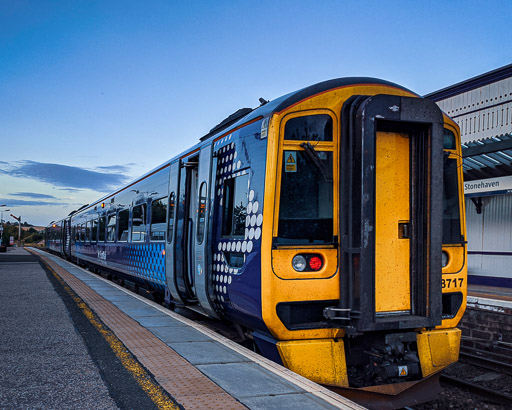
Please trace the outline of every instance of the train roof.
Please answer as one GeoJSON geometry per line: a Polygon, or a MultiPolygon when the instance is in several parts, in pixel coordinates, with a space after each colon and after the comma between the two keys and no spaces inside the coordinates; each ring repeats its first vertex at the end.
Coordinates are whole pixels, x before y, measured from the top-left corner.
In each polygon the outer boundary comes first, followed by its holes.
{"type": "Polygon", "coordinates": [[[224,134],[237,127],[243,124],[251,121],[259,117],[265,117],[275,112],[279,112],[305,99],[329,90],[360,84],[375,84],[388,86],[401,89],[414,94],[419,95],[398,84],[375,78],[369,77],[346,77],[321,82],[290,93],[262,105],[252,110],[245,108],[239,110],[224,120],[201,139],[201,141],[206,141],[212,138],[216,138],[220,133],[224,134]],[[231,121],[228,127],[222,127],[223,124],[238,115],[237,121],[231,121]]]}
{"type": "MultiPolygon", "coordinates": [[[[313,96],[333,89],[362,84],[373,84],[384,85],[404,90],[417,95],[417,94],[406,88],[395,83],[371,77],[345,77],[321,82],[298,90],[285,95],[269,102],[253,110],[231,126],[233,128],[250,121],[258,117],[265,117],[273,113],[281,111],[305,99],[313,96]]],[[[218,133],[206,135],[214,139],[218,133]]]]}
{"type": "Polygon", "coordinates": [[[113,192],[108,194],[87,206],[83,206],[70,214],[68,217],[72,216],[80,211],[91,207],[113,196],[127,188],[165,168],[178,159],[189,155],[198,150],[202,146],[210,144],[215,140],[232,132],[243,125],[283,110],[303,100],[318,94],[331,90],[339,88],[363,84],[369,84],[382,85],[400,89],[418,96],[419,95],[408,89],[395,83],[371,77],[345,77],[325,81],[300,89],[265,103],[255,109],[243,108],[230,115],[220,123],[211,129],[209,133],[202,137],[197,144],[190,148],[186,151],[179,154],[126,185],[113,192]]]}

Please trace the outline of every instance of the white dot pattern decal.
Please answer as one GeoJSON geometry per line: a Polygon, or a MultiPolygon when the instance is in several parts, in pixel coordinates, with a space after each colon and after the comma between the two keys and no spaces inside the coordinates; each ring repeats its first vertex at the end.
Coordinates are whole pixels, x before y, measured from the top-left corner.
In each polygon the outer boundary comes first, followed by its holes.
{"type": "MultiPolygon", "coordinates": [[[[248,178],[247,187],[247,202],[244,232],[245,230],[244,240],[233,240],[233,238],[221,238],[213,255],[212,268],[213,272],[211,288],[216,306],[221,310],[226,308],[230,302],[229,294],[231,286],[237,284],[237,277],[243,274],[245,263],[249,255],[253,250],[258,249],[261,238],[263,217],[257,191],[250,188],[255,186],[251,178],[248,178]],[[230,264],[237,264],[231,267],[230,264]]],[[[214,146],[217,163],[217,179],[214,192],[221,207],[223,206],[225,180],[235,177],[248,174],[248,169],[244,169],[242,144],[238,145],[236,135],[230,134],[215,142],[214,146]]]]}

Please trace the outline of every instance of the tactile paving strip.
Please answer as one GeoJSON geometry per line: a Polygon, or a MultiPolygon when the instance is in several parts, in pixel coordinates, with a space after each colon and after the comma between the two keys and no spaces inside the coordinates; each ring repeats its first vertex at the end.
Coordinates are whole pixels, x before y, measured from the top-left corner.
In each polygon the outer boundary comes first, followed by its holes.
{"type": "Polygon", "coordinates": [[[75,277],[49,259],[41,256],[45,261],[99,317],[116,335],[137,359],[145,367],[151,372],[158,383],[186,409],[245,409],[246,407],[232,397],[149,331],[75,277]]]}

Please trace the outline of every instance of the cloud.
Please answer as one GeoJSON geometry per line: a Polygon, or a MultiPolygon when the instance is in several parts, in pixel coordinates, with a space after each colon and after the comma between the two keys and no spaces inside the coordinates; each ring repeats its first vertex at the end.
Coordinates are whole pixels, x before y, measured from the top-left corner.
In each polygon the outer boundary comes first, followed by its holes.
{"type": "MultiPolygon", "coordinates": [[[[0,171],[4,174],[14,177],[27,178],[36,180],[51,184],[56,186],[68,188],[89,189],[104,192],[110,191],[118,187],[127,182],[130,178],[125,176],[124,173],[114,172],[100,172],[77,167],[58,164],[44,163],[26,160],[10,164],[10,168],[0,171]]],[[[122,166],[102,167],[103,168],[110,168],[114,167],[118,171],[122,168],[124,172],[128,168],[122,166]]]]}
{"type": "Polygon", "coordinates": [[[83,192],[84,190],[85,189],[69,188],[55,188],[58,189],[60,191],[64,191],[76,193],[79,192],[83,192]]]}
{"type": "Polygon", "coordinates": [[[102,166],[95,167],[95,169],[103,171],[112,171],[116,172],[125,173],[129,171],[129,167],[134,165],[136,164],[131,163],[130,164],[122,165],[102,166]]]}
{"type": "Polygon", "coordinates": [[[69,205],[69,204],[61,202],[62,201],[54,202],[48,202],[40,201],[32,200],[34,201],[25,200],[21,200],[9,198],[0,198],[0,203],[5,203],[8,207],[29,206],[52,206],[69,205]]]}
{"type": "Polygon", "coordinates": [[[23,192],[19,192],[17,193],[13,193],[8,195],[15,196],[17,196],[33,198],[46,199],[59,199],[54,196],[50,195],[37,193],[23,192]]]}

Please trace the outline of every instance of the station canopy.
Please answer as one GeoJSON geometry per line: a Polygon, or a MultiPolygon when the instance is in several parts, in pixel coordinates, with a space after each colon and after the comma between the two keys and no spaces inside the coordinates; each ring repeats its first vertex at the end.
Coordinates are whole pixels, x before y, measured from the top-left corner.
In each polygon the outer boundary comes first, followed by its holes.
{"type": "Polygon", "coordinates": [[[512,176],[512,134],[508,134],[462,143],[463,166],[464,180],[469,181],[508,176],[512,176]]]}

